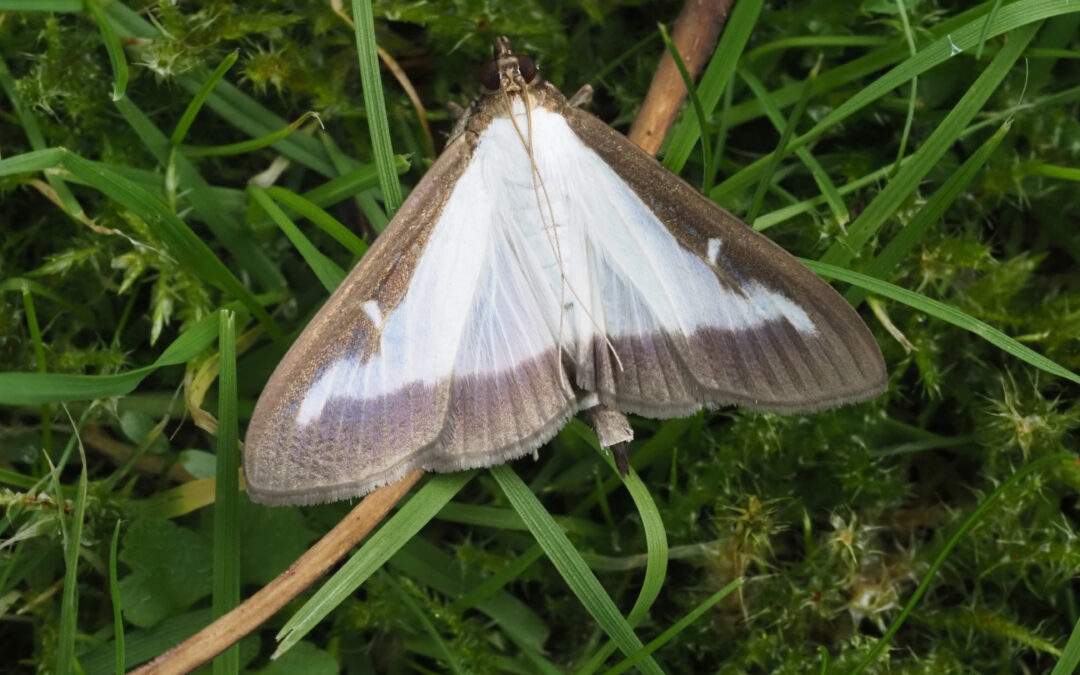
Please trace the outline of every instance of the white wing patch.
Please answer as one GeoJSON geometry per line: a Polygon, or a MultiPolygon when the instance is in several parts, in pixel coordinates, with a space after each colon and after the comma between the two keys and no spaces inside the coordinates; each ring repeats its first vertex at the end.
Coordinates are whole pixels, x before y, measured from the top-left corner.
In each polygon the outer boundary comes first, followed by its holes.
{"type": "MultiPolygon", "coordinates": [[[[747,330],[771,321],[786,320],[798,331],[812,335],[818,331],[805,311],[785,295],[753,281],[739,293],[722,287],[714,271],[692,252],[682,247],[634,192],[596,153],[582,143],[561,115],[539,108],[532,109],[533,154],[540,182],[510,118],[497,118],[484,130],[470,162],[456,184],[420,258],[403,301],[385,315],[374,301],[365,302],[362,309],[380,330],[380,349],[363,364],[356,355],[343,356],[326,368],[306,394],[296,417],[301,425],[316,419],[332,398],[367,399],[387,395],[413,384],[432,385],[451,376],[476,377],[506,371],[561,347],[567,355],[582,357],[597,336],[630,337],[660,331],[689,334],[698,329],[747,330]]],[[[707,250],[708,262],[715,266],[721,252],[721,240],[710,239],[707,250]]],[[[518,128],[527,136],[529,123],[519,99],[514,113],[518,128]]]]}
{"type": "Polygon", "coordinates": [[[707,258],[710,264],[714,266],[717,264],[721,250],[722,243],[719,238],[710,238],[707,243],[707,258]]]}
{"type": "Polygon", "coordinates": [[[368,300],[363,303],[362,308],[365,314],[376,328],[380,328],[383,321],[383,315],[376,300],[368,300]]]}

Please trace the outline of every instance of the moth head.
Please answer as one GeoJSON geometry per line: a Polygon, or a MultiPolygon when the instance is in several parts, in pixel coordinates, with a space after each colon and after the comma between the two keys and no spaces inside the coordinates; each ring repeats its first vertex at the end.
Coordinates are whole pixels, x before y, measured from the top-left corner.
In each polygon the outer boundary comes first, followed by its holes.
{"type": "Polygon", "coordinates": [[[538,69],[533,58],[529,56],[514,54],[509,39],[505,37],[499,37],[494,41],[493,60],[485,64],[481,69],[479,75],[479,80],[488,93],[496,93],[500,92],[513,93],[521,91],[536,80],[538,73],[538,69]]]}

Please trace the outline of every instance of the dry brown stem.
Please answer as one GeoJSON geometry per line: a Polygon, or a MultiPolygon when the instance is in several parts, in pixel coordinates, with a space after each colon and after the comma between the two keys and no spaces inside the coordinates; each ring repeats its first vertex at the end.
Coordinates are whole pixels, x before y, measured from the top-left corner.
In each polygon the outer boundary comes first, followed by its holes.
{"type": "MultiPolygon", "coordinates": [[[[645,99],[628,135],[632,141],[651,155],[655,155],[660,148],[688,93],[673,58],[665,51],[658,66],[645,99]]],[[[687,0],[674,25],[672,40],[683,60],[692,78],[696,78],[709,59],[734,0],[687,0]]]]}

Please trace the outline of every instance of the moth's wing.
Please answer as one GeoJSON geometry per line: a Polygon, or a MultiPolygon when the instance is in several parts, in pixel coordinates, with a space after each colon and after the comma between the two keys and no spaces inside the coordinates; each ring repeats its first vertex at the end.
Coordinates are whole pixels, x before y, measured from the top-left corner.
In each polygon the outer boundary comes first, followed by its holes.
{"type": "Polygon", "coordinates": [[[572,163],[581,168],[598,158],[608,169],[609,191],[596,185],[604,171],[589,167],[593,195],[629,192],[594,205],[597,214],[589,222],[592,258],[612,342],[621,364],[616,362],[606,344],[595,344],[593,369],[601,399],[625,411],[658,416],[689,412],[703,405],[736,404],[753,409],[783,412],[811,411],[870,398],[884,391],[887,377],[881,353],[869,330],[851,306],[833,289],[785,251],[706,198],[606,124],[584,111],[567,107],[563,113],[570,128],[593,153],[572,163]]]}
{"type": "Polygon", "coordinates": [[[273,504],[306,504],[356,496],[393,481],[416,468],[448,470],[487,465],[532,451],[549,438],[578,407],[550,336],[549,323],[503,249],[505,242],[492,235],[492,194],[484,184],[483,166],[474,161],[472,145],[463,136],[451,144],[419,183],[386,230],[294,343],[271,377],[256,406],[246,438],[244,464],[248,492],[256,501],[273,504]]]}

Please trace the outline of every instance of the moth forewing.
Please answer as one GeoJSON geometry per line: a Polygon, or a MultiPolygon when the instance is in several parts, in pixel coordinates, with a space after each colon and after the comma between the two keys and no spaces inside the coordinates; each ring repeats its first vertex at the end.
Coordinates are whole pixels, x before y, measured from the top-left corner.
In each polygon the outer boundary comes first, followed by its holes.
{"type": "Polygon", "coordinates": [[[491,91],[472,105],[446,149],[369,252],[294,343],[260,397],[247,435],[245,470],[253,499],[268,503],[311,503],[359,495],[419,468],[442,471],[493,465],[537,450],[578,410],[601,406],[606,437],[623,447],[630,428],[614,421],[621,411],[657,417],[686,415],[702,407],[732,404],[784,412],[813,410],[866,398],[883,390],[886,372],[876,344],[854,310],[791,256],[706,199],[600,120],[570,105],[554,86],[542,82],[500,41],[486,84],[491,91]]]}
{"type": "Polygon", "coordinates": [[[696,264],[710,268],[724,290],[730,317],[688,337],[684,362],[703,389],[707,402],[719,405],[737,404],[756,409],[783,412],[811,411],[878,396],[886,387],[886,372],[879,348],[861,318],[840,295],[787,252],[708,199],[617,132],[587,112],[567,106],[561,111],[574,133],[628,185],[680,246],[696,255],[696,264]]]}

